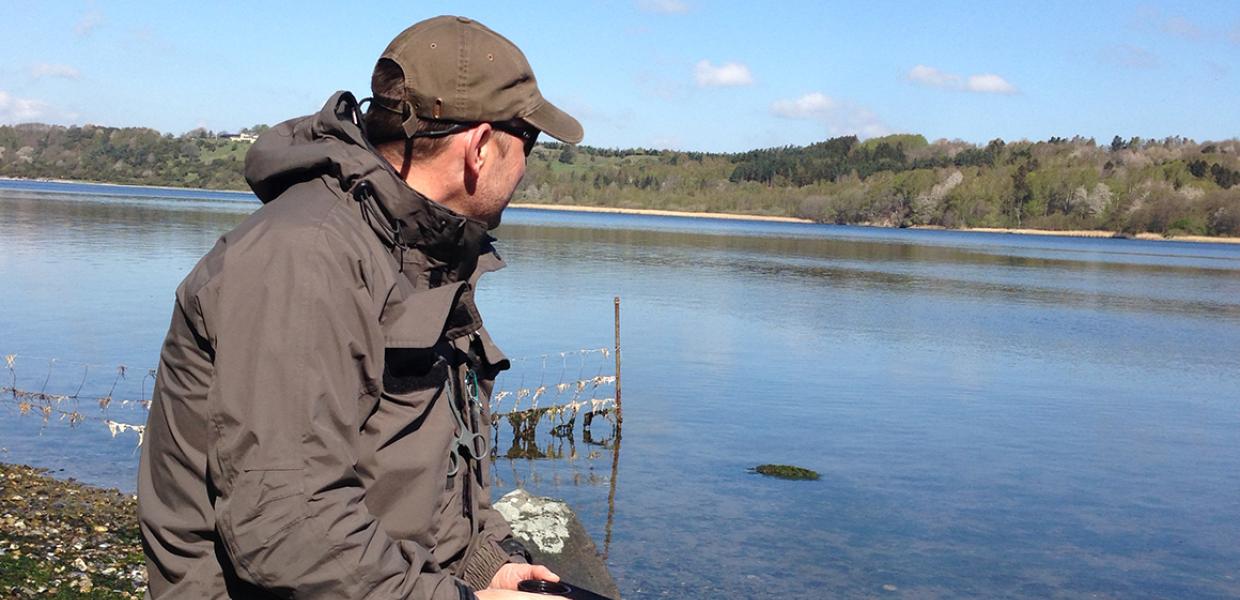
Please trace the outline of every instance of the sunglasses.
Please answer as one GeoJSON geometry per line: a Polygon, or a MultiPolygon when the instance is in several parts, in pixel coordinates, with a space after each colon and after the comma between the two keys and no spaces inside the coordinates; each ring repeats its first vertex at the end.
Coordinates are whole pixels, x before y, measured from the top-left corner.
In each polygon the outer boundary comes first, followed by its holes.
{"type": "Polygon", "coordinates": [[[537,141],[540,131],[518,120],[498,122],[491,122],[493,128],[515,136],[522,139],[524,155],[529,157],[537,141]]]}
{"type": "MultiPolygon", "coordinates": [[[[523,150],[526,157],[530,156],[541,130],[529,126],[519,119],[509,120],[510,121],[490,122],[492,128],[515,136],[521,139],[523,143],[523,150]]],[[[414,134],[413,137],[428,138],[434,138],[445,137],[468,129],[476,126],[480,123],[441,122],[446,124],[445,128],[420,131],[414,134]]]]}

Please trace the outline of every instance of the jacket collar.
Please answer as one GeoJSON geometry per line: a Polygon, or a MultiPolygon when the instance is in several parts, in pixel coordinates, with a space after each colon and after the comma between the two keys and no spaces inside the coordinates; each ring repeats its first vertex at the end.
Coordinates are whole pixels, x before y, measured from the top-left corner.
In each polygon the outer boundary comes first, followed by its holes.
{"type": "MultiPolygon", "coordinates": [[[[352,92],[340,91],[332,96],[318,113],[282,123],[260,136],[246,157],[246,179],[264,204],[273,199],[294,183],[327,175],[337,179],[340,186],[362,205],[362,212],[374,233],[400,257],[403,266],[414,264],[431,271],[429,278],[431,285],[473,279],[480,255],[493,254],[492,239],[483,223],[461,216],[410,188],[387,161],[380,156],[365,136],[360,109],[352,92]]],[[[491,269],[503,266],[500,260],[497,266],[488,262],[491,269]]]]}

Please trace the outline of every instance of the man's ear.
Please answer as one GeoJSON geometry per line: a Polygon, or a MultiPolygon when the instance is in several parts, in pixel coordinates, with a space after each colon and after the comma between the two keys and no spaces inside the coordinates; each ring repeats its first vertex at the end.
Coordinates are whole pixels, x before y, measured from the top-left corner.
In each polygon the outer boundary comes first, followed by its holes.
{"type": "Polygon", "coordinates": [[[477,178],[485,164],[491,157],[492,149],[488,143],[494,134],[494,130],[489,123],[483,123],[470,130],[468,135],[465,159],[465,170],[468,178],[477,178]]]}

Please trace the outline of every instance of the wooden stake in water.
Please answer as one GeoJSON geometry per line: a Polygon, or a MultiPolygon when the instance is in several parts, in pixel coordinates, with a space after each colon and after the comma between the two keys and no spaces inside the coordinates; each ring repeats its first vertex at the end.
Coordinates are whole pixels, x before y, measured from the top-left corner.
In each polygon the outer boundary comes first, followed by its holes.
{"type": "Polygon", "coordinates": [[[615,296],[614,301],[615,346],[614,350],[616,379],[615,382],[615,397],[617,424],[618,428],[622,423],[621,384],[620,327],[620,296],[615,296]]]}
{"type": "Polygon", "coordinates": [[[621,388],[620,327],[620,299],[617,295],[614,299],[615,315],[615,344],[616,378],[615,382],[616,426],[613,442],[613,452],[610,478],[609,483],[608,507],[603,554],[603,560],[607,559],[609,553],[615,514],[615,503],[619,456],[622,433],[621,388]]]}

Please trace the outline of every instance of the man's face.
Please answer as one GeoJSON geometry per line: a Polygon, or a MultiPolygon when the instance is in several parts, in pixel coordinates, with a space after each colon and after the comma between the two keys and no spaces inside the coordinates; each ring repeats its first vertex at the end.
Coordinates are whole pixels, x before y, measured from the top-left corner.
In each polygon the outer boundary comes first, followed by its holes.
{"type": "Polygon", "coordinates": [[[479,183],[479,189],[476,195],[471,217],[486,223],[489,229],[493,229],[500,224],[503,210],[508,206],[517,187],[525,174],[526,162],[522,137],[494,128],[491,143],[495,145],[492,160],[482,172],[483,176],[479,183]]]}

